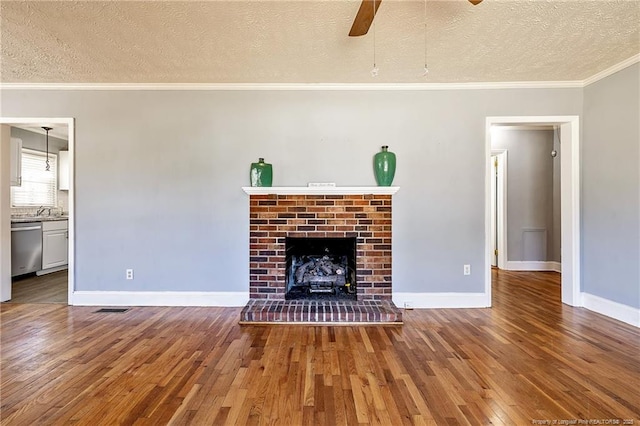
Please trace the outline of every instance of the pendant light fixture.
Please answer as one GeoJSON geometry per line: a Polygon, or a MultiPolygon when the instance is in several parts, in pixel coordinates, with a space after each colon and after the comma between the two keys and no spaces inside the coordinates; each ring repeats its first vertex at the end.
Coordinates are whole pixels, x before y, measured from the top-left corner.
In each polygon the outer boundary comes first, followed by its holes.
{"type": "Polygon", "coordinates": [[[50,171],[49,157],[49,140],[48,142],[49,135],[49,131],[53,129],[50,127],[44,127],[43,125],[42,129],[46,131],[46,165],[45,169],[46,171],[50,171]]]}

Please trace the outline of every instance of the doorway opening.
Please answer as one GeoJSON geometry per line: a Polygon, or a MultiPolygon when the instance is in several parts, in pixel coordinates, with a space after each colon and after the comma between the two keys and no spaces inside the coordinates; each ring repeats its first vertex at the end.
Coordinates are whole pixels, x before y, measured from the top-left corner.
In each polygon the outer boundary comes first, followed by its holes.
{"type": "MultiPolygon", "coordinates": [[[[580,260],[579,255],[580,239],[579,216],[579,118],[575,116],[526,116],[524,117],[488,117],[486,121],[486,136],[485,153],[486,157],[485,218],[486,263],[485,292],[488,297],[488,306],[491,300],[491,273],[494,262],[500,269],[505,267],[507,250],[505,238],[500,238],[506,230],[506,179],[499,183],[500,170],[495,170],[492,156],[504,155],[503,162],[506,166],[506,153],[492,151],[492,134],[491,130],[493,126],[550,126],[557,127],[562,139],[561,173],[560,177],[561,233],[561,298],[563,303],[573,306],[580,306],[579,294],[580,288],[580,260]],[[497,246],[497,257],[494,241],[497,246]],[[501,198],[503,205],[499,206],[501,198]]],[[[531,233],[534,237],[540,234],[531,233]]]]}
{"type": "Polygon", "coordinates": [[[0,196],[1,200],[0,217],[0,243],[2,247],[0,258],[0,302],[12,301],[26,303],[61,303],[72,304],[74,284],[75,247],[74,166],[75,135],[73,118],[30,117],[28,118],[0,117],[0,127],[1,131],[0,146],[3,171],[0,175],[0,196]],[[32,212],[28,208],[21,212],[11,208],[11,184],[10,159],[12,146],[16,145],[11,141],[12,128],[37,132],[44,127],[55,129],[53,134],[67,138],[68,170],[68,190],[63,205],[66,215],[60,216],[57,210],[59,206],[48,206],[38,210],[38,214],[31,218],[32,212]],[[43,260],[46,268],[41,268],[43,272],[37,274],[21,275],[14,280],[12,275],[12,222],[16,223],[21,220],[27,223],[31,221],[41,226],[43,244],[55,251],[47,250],[48,255],[43,260]],[[62,248],[62,255],[67,261],[67,266],[62,265],[63,261],[51,256],[58,253],[62,239],[66,242],[66,257],[62,248]],[[20,286],[20,291],[12,295],[13,280],[20,286]],[[66,218],[66,230],[58,229],[66,218]],[[21,213],[25,217],[18,217],[21,213]],[[56,287],[55,291],[50,287],[56,287]]]}

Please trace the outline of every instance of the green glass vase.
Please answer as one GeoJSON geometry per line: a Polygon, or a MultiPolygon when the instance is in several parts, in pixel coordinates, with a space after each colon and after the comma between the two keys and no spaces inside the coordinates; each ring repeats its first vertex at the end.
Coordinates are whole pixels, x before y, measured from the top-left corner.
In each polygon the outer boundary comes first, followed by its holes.
{"type": "Polygon", "coordinates": [[[374,155],[374,173],[378,186],[391,186],[394,178],[396,167],[396,157],[395,153],[388,151],[388,146],[382,146],[382,151],[374,155]]]}
{"type": "Polygon", "coordinates": [[[252,187],[272,187],[272,179],[273,175],[272,170],[272,165],[264,162],[264,158],[259,158],[258,163],[251,163],[250,174],[250,182],[252,187]]]}

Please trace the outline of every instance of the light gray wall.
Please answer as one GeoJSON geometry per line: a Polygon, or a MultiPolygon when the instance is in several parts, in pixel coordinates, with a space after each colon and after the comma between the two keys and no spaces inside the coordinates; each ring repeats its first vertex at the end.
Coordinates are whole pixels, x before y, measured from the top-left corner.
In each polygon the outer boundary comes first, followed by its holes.
{"type": "Polygon", "coordinates": [[[640,65],[636,64],[584,88],[582,218],[582,278],[584,291],[597,296],[634,307],[640,308],[640,107],[640,65]]]}
{"type": "Polygon", "coordinates": [[[485,120],[487,116],[524,115],[580,115],[582,108],[582,89],[516,89],[512,90],[414,91],[67,91],[5,90],[2,101],[3,116],[76,117],[76,289],[85,290],[247,291],[248,287],[248,198],[240,188],[248,185],[249,164],[261,156],[274,165],[274,185],[305,185],[311,181],[332,181],[340,185],[375,185],[371,158],[385,143],[397,154],[398,168],[394,184],[402,187],[394,198],[393,290],[409,292],[484,292],[485,120]],[[135,268],[135,281],[125,281],[125,268],[135,268]],[[463,264],[472,264],[472,276],[463,276],[463,264]]]}
{"type": "Polygon", "coordinates": [[[554,159],[550,154],[554,147],[554,130],[532,130],[495,126],[492,130],[492,149],[506,149],[508,153],[507,188],[507,261],[559,261],[560,240],[555,238],[554,213],[558,215],[557,221],[560,221],[560,209],[554,209],[554,190],[560,190],[560,179],[554,179],[554,164],[559,161],[559,156],[554,159]],[[525,233],[529,234],[530,240],[526,241],[525,233]],[[531,232],[531,230],[544,230],[544,232],[531,232]],[[529,246],[527,251],[525,245],[529,246]]]}

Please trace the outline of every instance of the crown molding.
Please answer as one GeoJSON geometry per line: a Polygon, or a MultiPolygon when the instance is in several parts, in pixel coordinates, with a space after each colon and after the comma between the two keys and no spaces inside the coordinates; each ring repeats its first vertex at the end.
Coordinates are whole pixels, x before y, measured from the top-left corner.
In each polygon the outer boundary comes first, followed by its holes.
{"type": "Polygon", "coordinates": [[[380,83],[376,84],[354,83],[0,83],[0,90],[132,90],[169,91],[173,90],[214,91],[312,91],[316,90],[327,91],[421,91],[456,90],[488,90],[511,89],[550,89],[583,88],[636,63],[640,62],[640,53],[639,53],[584,80],[564,81],[530,81],[494,82],[438,83],[380,83]]]}
{"type": "Polygon", "coordinates": [[[158,90],[169,91],[173,90],[214,91],[282,91],[286,90],[297,91],[312,91],[316,90],[327,91],[423,91],[450,90],[484,90],[507,89],[535,89],[558,88],[580,88],[584,85],[579,81],[533,81],[529,82],[486,82],[464,83],[391,83],[369,84],[355,83],[351,84],[307,83],[291,83],[287,84],[267,83],[219,83],[211,84],[189,83],[0,83],[0,90],[142,90],[158,90]]]}
{"type": "Polygon", "coordinates": [[[609,76],[630,66],[640,62],[640,53],[639,53],[627,59],[592,76],[583,81],[583,86],[585,87],[609,76]]]}

